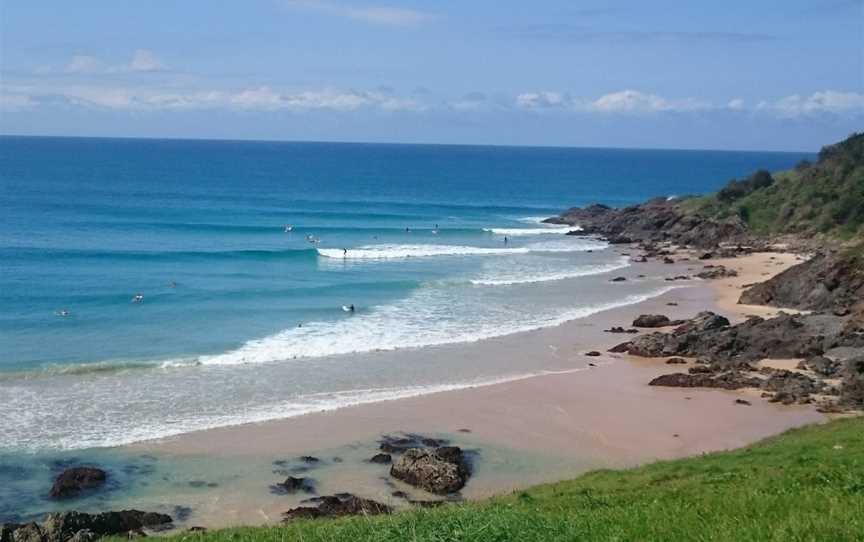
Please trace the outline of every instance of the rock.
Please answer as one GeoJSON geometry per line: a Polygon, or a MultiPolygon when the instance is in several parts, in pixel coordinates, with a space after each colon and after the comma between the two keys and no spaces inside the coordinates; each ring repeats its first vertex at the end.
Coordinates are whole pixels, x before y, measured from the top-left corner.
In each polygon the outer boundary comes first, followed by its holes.
{"type": "Polygon", "coordinates": [[[666,362],[666,364],[685,364],[688,362],[684,359],[679,357],[671,357],[673,358],[669,358],[666,362]]]}
{"type": "Polygon", "coordinates": [[[602,355],[600,352],[596,351],[590,351],[585,354],[585,355],[591,357],[597,357],[602,355]]]}
{"type": "Polygon", "coordinates": [[[808,357],[821,354],[827,346],[835,344],[840,331],[836,317],[823,315],[793,315],[783,314],[768,320],[756,317],[731,327],[727,320],[721,316],[706,312],[678,327],[670,333],[652,333],[635,338],[625,347],[621,344],[622,351],[645,357],[702,357],[718,362],[735,363],[753,361],[770,357],[779,358],[791,358],[808,357]]]}
{"type": "Polygon", "coordinates": [[[65,470],[57,476],[49,493],[49,497],[57,499],[68,498],[76,496],[83,490],[92,489],[102,486],[106,482],[107,474],[104,470],[92,467],[73,467],[65,470]]]}
{"type": "Polygon", "coordinates": [[[740,399],[740,398],[735,400],[735,404],[743,405],[747,406],[751,406],[751,402],[744,399],[740,399]]]}
{"type": "Polygon", "coordinates": [[[316,457],[312,456],[301,456],[299,459],[301,462],[309,464],[314,464],[320,462],[320,459],[316,457]]]}
{"type": "Polygon", "coordinates": [[[434,449],[410,449],[397,459],[390,471],[391,476],[432,493],[442,495],[458,491],[465,485],[470,473],[461,449],[453,446],[447,446],[434,449]]]}
{"type": "Polygon", "coordinates": [[[607,351],[613,353],[629,353],[632,347],[632,342],[628,341],[614,346],[607,351]]]}
{"type": "Polygon", "coordinates": [[[729,269],[721,265],[717,266],[705,266],[702,271],[694,275],[698,278],[710,280],[711,279],[715,279],[733,277],[738,277],[738,272],[733,269],[729,269]]]}
{"type": "Polygon", "coordinates": [[[632,324],[634,327],[649,328],[663,327],[673,325],[673,322],[666,315],[644,314],[637,317],[632,324]]]}
{"type": "MultiPolygon", "coordinates": [[[[42,542],[46,540],[46,536],[41,526],[35,523],[29,523],[22,525],[15,525],[14,528],[10,529],[8,535],[7,535],[12,542],[42,542]]],[[[57,542],[66,542],[58,540],[57,542]]]]}
{"type": "Polygon", "coordinates": [[[413,448],[436,448],[448,444],[448,440],[434,438],[412,433],[408,433],[401,437],[397,436],[385,435],[379,440],[379,449],[383,452],[391,454],[399,454],[413,448]]]}
{"type": "Polygon", "coordinates": [[[864,356],[847,360],[843,372],[843,378],[839,396],[839,403],[845,406],[855,408],[860,408],[864,407],[864,356]]]}
{"type": "Polygon", "coordinates": [[[627,281],[627,278],[622,276],[619,276],[609,280],[611,281],[609,282],[622,282],[627,281]]]}
{"type": "Polygon", "coordinates": [[[383,453],[378,453],[368,460],[369,462],[379,464],[390,464],[392,461],[392,455],[383,453]]]}
{"type": "Polygon", "coordinates": [[[91,531],[87,529],[82,529],[73,535],[67,542],[93,542],[99,538],[96,534],[91,531]]]}
{"type": "Polygon", "coordinates": [[[854,251],[823,252],[806,261],[789,268],[766,281],[755,285],[741,294],[739,303],[794,308],[804,310],[846,312],[864,297],[864,269],[861,256],[854,251]]]}
{"type": "Polygon", "coordinates": [[[767,373],[771,376],[762,382],[761,388],[766,391],[776,392],[771,401],[778,402],[791,403],[796,402],[803,403],[808,401],[810,394],[820,392],[824,386],[820,383],[809,377],[803,374],[795,372],[783,370],[771,370],[767,373]]]}
{"type": "Polygon", "coordinates": [[[674,264],[675,262],[673,259],[667,256],[668,257],[664,257],[662,261],[663,261],[664,264],[674,264]]]}
{"type": "Polygon", "coordinates": [[[682,387],[689,388],[697,387],[708,388],[715,388],[731,390],[754,387],[759,387],[761,380],[754,377],[749,377],[736,372],[729,372],[718,375],[702,374],[691,374],[677,373],[662,375],[649,382],[649,385],[654,386],[682,387]]]}
{"type": "Polygon", "coordinates": [[[609,329],[604,330],[604,332],[613,333],[638,333],[639,331],[635,329],[626,329],[622,327],[618,326],[616,326],[609,329]]]}
{"type": "Polygon", "coordinates": [[[555,224],[580,225],[586,233],[604,236],[607,240],[645,242],[649,245],[654,242],[667,241],[680,246],[693,246],[705,249],[713,249],[722,242],[735,243],[749,240],[747,227],[739,217],[735,216],[722,220],[715,220],[694,212],[681,204],[688,198],[677,198],[671,199],[662,197],[653,199],[641,204],[618,209],[596,204],[583,208],[572,208],[557,217],[548,219],[544,222],[555,224]]]}
{"type": "Polygon", "coordinates": [[[714,256],[712,252],[703,252],[699,257],[700,260],[708,260],[714,257],[714,256]]]}
{"type": "Polygon", "coordinates": [[[0,542],[92,542],[101,537],[125,534],[131,532],[136,532],[146,528],[154,529],[172,525],[172,519],[169,515],[133,510],[126,510],[92,514],[73,511],[48,514],[42,525],[31,523],[23,525],[5,525],[0,528],[0,542]]]}
{"type": "Polygon", "coordinates": [[[318,500],[318,507],[297,507],[282,514],[284,523],[299,518],[332,518],[353,515],[371,515],[391,513],[392,509],[387,505],[371,500],[362,498],[349,494],[341,494],[330,496],[325,496],[318,500]]]}
{"type": "Polygon", "coordinates": [[[308,478],[302,477],[296,477],[290,476],[280,483],[274,484],[273,489],[275,489],[277,493],[282,493],[293,494],[299,491],[310,493],[314,492],[314,482],[308,478]]]}
{"type": "Polygon", "coordinates": [[[833,377],[838,375],[842,367],[842,363],[833,360],[827,357],[819,355],[821,356],[814,356],[802,361],[798,365],[799,369],[809,370],[823,377],[833,377]]]}

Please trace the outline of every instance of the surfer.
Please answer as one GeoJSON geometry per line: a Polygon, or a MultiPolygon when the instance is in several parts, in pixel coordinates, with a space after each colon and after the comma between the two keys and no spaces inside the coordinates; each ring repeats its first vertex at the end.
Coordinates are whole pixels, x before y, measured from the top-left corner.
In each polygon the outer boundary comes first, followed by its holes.
{"type": "Polygon", "coordinates": [[[144,296],[142,296],[144,295],[139,293],[134,295],[131,301],[133,303],[139,303],[143,302],[144,296]]]}
{"type": "Polygon", "coordinates": [[[353,313],[355,312],[355,308],[354,304],[350,304],[352,305],[344,305],[342,306],[342,310],[345,312],[353,313]]]}
{"type": "Polygon", "coordinates": [[[347,258],[348,250],[347,248],[343,248],[343,258],[347,258]]]}
{"type": "Polygon", "coordinates": [[[70,311],[69,311],[65,309],[61,309],[56,311],[55,310],[55,315],[62,317],[67,317],[71,315],[70,311]]]}
{"type": "Polygon", "coordinates": [[[284,228],[285,233],[289,233],[293,231],[294,227],[292,224],[286,224],[284,228]]]}
{"type": "Polygon", "coordinates": [[[507,245],[509,241],[508,237],[505,234],[504,239],[504,244],[507,245]]]}

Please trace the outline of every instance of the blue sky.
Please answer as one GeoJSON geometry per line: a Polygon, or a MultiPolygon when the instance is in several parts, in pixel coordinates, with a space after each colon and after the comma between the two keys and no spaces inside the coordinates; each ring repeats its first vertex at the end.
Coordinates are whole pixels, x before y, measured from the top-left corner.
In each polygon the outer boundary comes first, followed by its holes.
{"type": "Polygon", "coordinates": [[[864,127],[864,0],[802,0],[701,2],[660,0],[546,1],[252,0],[89,0],[82,2],[0,0],[0,133],[26,134],[599,146],[679,148],[814,150],[864,127]]]}

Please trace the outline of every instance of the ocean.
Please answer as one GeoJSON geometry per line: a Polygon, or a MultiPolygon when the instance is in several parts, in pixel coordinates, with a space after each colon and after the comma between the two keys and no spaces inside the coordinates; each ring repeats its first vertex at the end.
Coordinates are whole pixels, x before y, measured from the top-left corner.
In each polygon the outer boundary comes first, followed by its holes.
{"type": "Polygon", "coordinates": [[[23,454],[113,446],[201,429],[269,419],[516,378],[553,368],[429,357],[422,363],[403,363],[392,352],[480,340],[558,324],[660,294],[669,287],[659,277],[607,287],[608,279],[628,266],[628,260],[597,239],[563,235],[571,228],[544,225],[540,221],[571,206],[599,202],[621,207],[652,197],[705,193],[756,169],[785,170],[810,154],[790,153],[168,140],[0,137],[0,453],[23,454]]]}

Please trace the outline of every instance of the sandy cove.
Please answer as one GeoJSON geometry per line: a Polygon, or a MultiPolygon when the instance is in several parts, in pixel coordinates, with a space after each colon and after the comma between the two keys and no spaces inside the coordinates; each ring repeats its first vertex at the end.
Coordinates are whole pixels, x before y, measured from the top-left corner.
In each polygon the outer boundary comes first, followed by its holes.
{"type": "MultiPolygon", "coordinates": [[[[390,353],[394,355],[462,355],[468,362],[476,356],[537,356],[548,358],[556,373],[485,386],[357,406],[274,421],[196,432],[128,447],[134,451],[175,456],[209,456],[243,461],[310,454],[347,447],[367,454],[381,435],[402,431],[445,436],[460,445],[480,450],[479,467],[461,495],[476,498],[546,481],[564,479],[594,468],[626,466],[739,447],[796,426],[823,421],[826,417],[808,406],[782,406],[755,399],[750,406],[735,403],[743,395],[729,391],[650,387],[646,384],[655,376],[680,370],[664,361],[609,354],[605,350],[627,337],[602,331],[613,326],[628,326],[637,314],[661,313],[673,318],[688,318],[703,310],[713,310],[737,321],[751,314],[770,315],[777,309],[736,305],[743,285],[764,280],[798,262],[794,254],[760,253],[733,259],[710,261],[738,270],[738,277],[692,283],[636,305],[613,309],[559,326],[474,343],[390,353]],[[507,470],[513,453],[529,456],[529,468],[507,470]],[[485,466],[484,450],[507,450],[485,466]],[[598,357],[585,357],[591,349],[603,353],[598,357]]],[[[293,502],[242,486],[227,487],[195,503],[195,523],[213,526],[274,522],[293,502]]],[[[374,481],[387,472],[370,471],[368,465],[353,467],[346,461],[319,486],[319,493],[344,491],[389,501],[389,486],[374,481]]],[[[667,275],[691,272],[706,263],[694,260],[672,264],[635,264],[620,274],[633,277],[649,268],[667,275]]]]}

